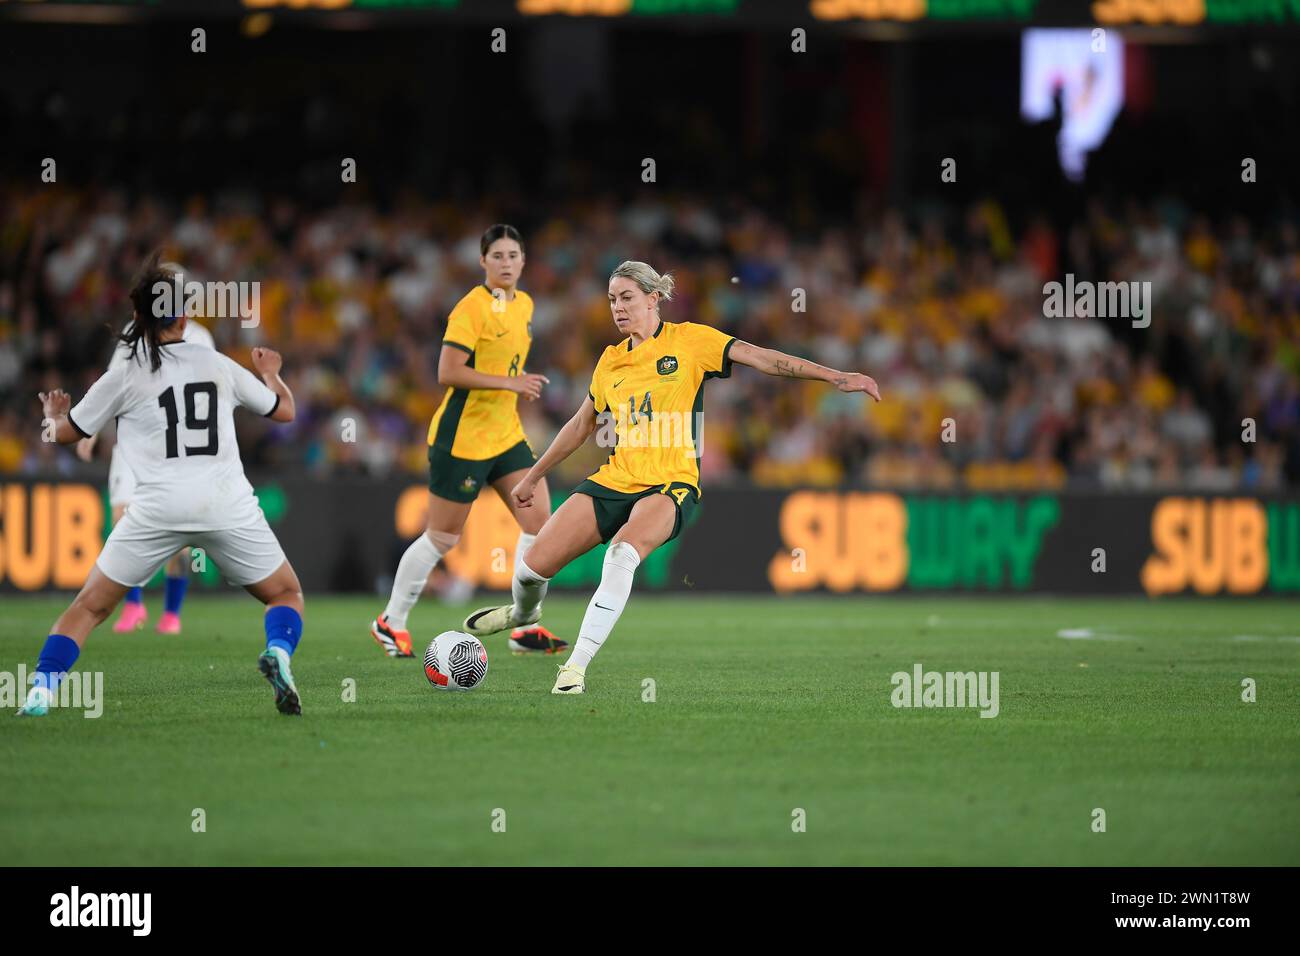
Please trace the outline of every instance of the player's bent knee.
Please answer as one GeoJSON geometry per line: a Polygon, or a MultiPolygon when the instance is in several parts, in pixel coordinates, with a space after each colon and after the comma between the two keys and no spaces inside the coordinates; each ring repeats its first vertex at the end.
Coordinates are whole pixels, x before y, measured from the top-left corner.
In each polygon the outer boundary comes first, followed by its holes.
{"type": "Polygon", "coordinates": [[[606,561],[623,566],[629,566],[633,569],[644,559],[651,549],[647,550],[637,544],[627,540],[614,541],[606,551],[606,561]]]}
{"type": "Polygon", "coordinates": [[[671,533],[673,525],[670,521],[665,527],[662,521],[651,520],[633,521],[624,526],[613,538],[610,545],[622,544],[634,549],[642,561],[667,540],[671,533]]]}
{"type": "Polygon", "coordinates": [[[301,609],[304,602],[304,594],[295,573],[290,572],[290,579],[282,583],[274,600],[267,603],[286,604],[301,609]]]}
{"type": "Polygon", "coordinates": [[[305,609],[305,602],[303,593],[299,590],[295,589],[285,591],[278,599],[271,603],[277,606],[288,606],[294,608],[301,616],[305,609]]]}
{"type": "Polygon", "coordinates": [[[441,554],[445,554],[453,548],[458,542],[461,536],[459,533],[454,533],[442,531],[426,530],[426,535],[434,546],[441,554]]]}
{"type": "Polygon", "coordinates": [[[564,567],[568,560],[564,555],[559,553],[552,547],[534,542],[523,556],[523,564],[536,575],[548,580],[553,577],[564,567]]]}
{"type": "Polygon", "coordinates": [[[535,544],[530,547],[520,556],[519,563],[539,577],[550,578],[550,563],[546,559],[545,550],[539,550],[535,544]]]}
{"type": "Polygon", "coordinates": [[[301,615],[305,608],[303,593],[297,588],[291,587],[269,592],[255,593],[259,597],[267,608],[282,606],[293,608],[301,615]]]}
{"type": "Polygon", "coordinates": [[[612,555],[621,556],[627,554],[626,548],[634,553],[638,561],[642,561],[659,545],[648,543],[635,534],[621,537],[616,537],[611,541],[606,553],[607,561],[612,555]]]}
{"type": "Polygon", "coordinates": [[[275,573],[260,581],[245,586],[245,590],[267,606],[282,605],[293,607],[301,613],[304,603],[301,585],[293,568],[286,560],[275,573]]]}

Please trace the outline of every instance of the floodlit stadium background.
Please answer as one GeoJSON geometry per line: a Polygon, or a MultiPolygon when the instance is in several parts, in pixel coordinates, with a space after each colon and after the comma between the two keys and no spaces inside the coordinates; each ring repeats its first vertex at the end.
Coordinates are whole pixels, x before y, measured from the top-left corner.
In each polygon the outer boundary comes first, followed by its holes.
{"type": "MultiPolygon", "coordinates": [[[[306,558],[306,586],[371,591],[419,526],[427,423],[441,396],[434,371],[446,313],[480,277],[476,239],[488,223],[510,221],[524,232],[529,260],[521,284],[537,301],[530,369],[551,378],[541,402],[520,407],[538,452],[582,399],[598,352],[616,338],[603,292],[612,265],[636,257],[675,274],[682,295],[664,313],[878,378],[887,400],[876,407],[812,383],[784,383],[743,371],[708,388],[702,473],[707,534],[688,535],[707,589],[1025,588],[1212,593],[1295,592],[1300,579],[1300,254],[1295,201],[1300,31],[1246,5],[1172,5],[1160,24],[1139,24],[1124,4],[956,4],[732,3],[631,4],[626,16],[534,16],[522,11],[580,8],[548,3],[427,3],[400,10],[289,11],[213,1],[186,15],[177,4],[0,4],[0,471],[7,528],[0,588],[70,587],[81,565],[56,543],[85,498],[40,498],[37,487],[102,486],[106,460],[87,465],[40,439],[37,390],[59,384],[79,396],[105,366],[126,283],[146,251],[159,243],[197,279],[260,281],[261,323],[208,322],[220,348],[244,362],[254,343],[282,349],[301,415],[287,428],[241,419],[242,456],[296,563],[324,512],[336,522],[331,554],[306,558]],[[1044,315],[1044,283],[1075,279],[1152,283],[1152,323],[1044,315]],[[832,523],[843,528],[832,560],[858,572],[785,581],[767,569],[771,554],[832,523]],[[1009,548],[997,574],[958,560],[950,576],[921,563],[973,529],[1009,548]],[[1065,570],[1097,526],[1125,541],[1122,573],[1104,579],[1065,570]],[[708,538],[733,537],[739,527],[761,540],[752,565],[708,580],[708,538]],[[1148,569],[1204,526],[1215,571],[1148,569]],[[895,574],[848,541],[881,537],[897,512],[895,574]],[[1037,515],[1045,522],[1027,572],[1009,554],[1037,515]],[[1064,44],[1025,33],[1037,26],[1082,28],[1064,44]],[[44,158],[57,159],[57,183],[40,181],[44,158]],[[343,159],[356,159],[357,183],[340,182],[343,159]],[[191,51],[193,28],[206,29],[206,53],[191,51]],[[655,159],[656,182],[642,182],[643,159],[655,159]],[[806,29],[806,52],[792,50],[794,28],[806,29]],[[1110,45],[1093,52],[1099,22],[1110,45]]],[[[605,456],[594,444],[553,474],[564,493],[605,456]]],[[[450,567],[481,586],[507,582],[483,559],[450,567]]],[[[654,586],[683,587],[678,564],[654,586]]]]}

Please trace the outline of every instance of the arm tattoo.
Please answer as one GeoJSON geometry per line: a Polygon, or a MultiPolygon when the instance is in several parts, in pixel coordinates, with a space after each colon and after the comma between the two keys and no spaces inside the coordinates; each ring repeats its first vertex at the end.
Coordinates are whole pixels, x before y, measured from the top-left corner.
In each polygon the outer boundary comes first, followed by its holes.
{"type": "Polygon", "coordinates": [[[774,369],[776,374],[789,377],[799,377],[803,367],[802,363],[795,364],[783,358],[775,360],[774,369]]]}
{"type": "Polygon", "coordinates": [[[839,376],[834,379],[832,383],[837,387],[841,387],[847,383],[847,377],[843,376],[839,376]]]}

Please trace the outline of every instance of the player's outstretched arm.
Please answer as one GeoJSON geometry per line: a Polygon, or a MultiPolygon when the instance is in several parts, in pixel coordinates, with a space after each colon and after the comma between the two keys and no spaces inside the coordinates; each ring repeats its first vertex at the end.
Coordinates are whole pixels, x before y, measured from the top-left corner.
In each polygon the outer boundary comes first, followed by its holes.
{"type": "Polygon", "coordinates": [[[456,347],[444,345],[440,353],[438,369],[438,384],[466,389],[496,389],[513,391],[530,401],[540,398],[542,386],[550,382],[541,374],[525,373],[515,376],[489,374],[468,367],[469,354],[456,347]]]}
{"type": "Polygon", "coordinates": [[[596,428],[596,414],[592,398],[588,396],[578,411],[559,431],[546,451],[512,492],[512,496],[520,507],[531,507],[535,486],[549,471],[583,445],[596,428]]]}
{"type": "Polygon", "coordinates": [[[278,396],[279,401],[272,414],[268,416],[271,420],[280,423],[292,422],[295,417],[296,408],[292,392],[279,375],[283,362],[280,353],[268,348],[256,347],[251,350],[251,359],[255,369],[262,378],[263,382],[278,396]]]}
{"type": "Polygon", "coordinates": [[[51,422],[55,425],[54,438],[57,443],[63,445],[71,444],[82,439],[83,435],[69,422],[68,414],[71,409],[71,397],[60,388],[47,392],[38,393],[43,407],[43,422],[51,422]]]}
{"type": "Polygon", "coordinates": [[[829,382],[842,392],[865,392],[878,402],[882,399],[876,380],[865,374],[839,371],[775,350],[762,348],[737,339],[728,353],[732,362],[748,366],[769,375],[829,382]]]}

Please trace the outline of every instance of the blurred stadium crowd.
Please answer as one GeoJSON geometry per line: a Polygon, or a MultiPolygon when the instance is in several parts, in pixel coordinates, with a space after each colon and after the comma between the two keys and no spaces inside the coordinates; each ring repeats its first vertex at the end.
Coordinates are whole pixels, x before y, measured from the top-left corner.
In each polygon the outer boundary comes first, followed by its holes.
{"type": "MultiPolygon", "coordinates": [[[[1295,224],[1210,219],[1176,201],[1092,203],[1071,223],[1030,216],[1017,223],[993,200],[902,212],[859,201],[843,226],[792,228],[741,197],[656,196],[627,202],[596,198],[547,204],[524,229],[528,262],[520,285],[535,298],[534,345],[526,367],[551,378],[540,402],[520,404],[525,426],[538,454],[580,402],[601,349],[617,339],[604,295],[608,272],[622,259],[640,258],[677,277],[679,294],[663,311],[665,320],[705,322],[744,339],[877,377],[886,399],[879,406],[815,383],[777,381],[744,369],[707,390],[703,477],[706,484],[863,484],[923,488],[1271,489],[1300,482],[1300,245],[1295,224]],[[1142,330],[1121,319],[1044,318],[1043,284],[1068,274],[1084,279],[1152,282],[1153,322],[1142,330]],[[954,442],[941,440],[946,417],[955,423],[954,442]],[[1242,441],[1246,418],[1254,419],[1254,442],[1242,441]]],[[[386,213],[367,203],[311,207],[286,199],[236,192],[174,205],[115,193],[24,188],[0,192],[0,473],[72,473],[85,467],[68,451],[41,442],[37,391],[61,384],[78,398],[103,369],[126,312],[125,288],[144,255],[155,245],[186,268],[188,279],[261,282],[260,325],[244,329],[237,318],[207,321],[220,348],[243,362],[255,343],[280,348],[300,410],[295,424],[274,428],[250,416],[241,427],[248,467],[292,466],[314,474],[424,472],[426,426],[442,394],[435,377],[440,340],[449,309],[480,279],[477,236],[501,215],[496,209],[406,196],[386,213]]],[[[592,443],[552,479],[560,487],[582,479],[604,456],[592,443]]]]}

